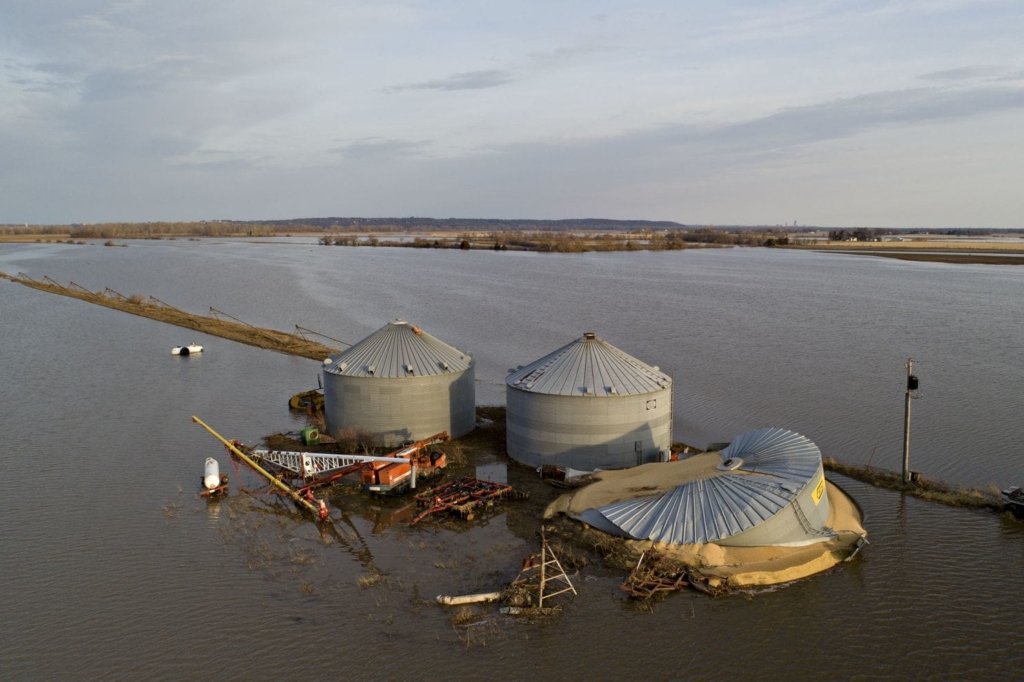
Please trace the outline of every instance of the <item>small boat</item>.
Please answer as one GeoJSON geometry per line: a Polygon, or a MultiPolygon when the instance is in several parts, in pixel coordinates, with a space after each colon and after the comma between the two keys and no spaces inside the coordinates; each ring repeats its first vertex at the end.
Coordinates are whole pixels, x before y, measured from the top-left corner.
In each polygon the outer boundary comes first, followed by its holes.
{"type": "Polygon", "coordinates": [[[1024,517],[1024,490],[1015,486],[1001,491],[1001,496],[1008,504],[1009,508],[1015,515],[1024,517]]]}
{"type": "Polygon", "coordinates": [[[203,352],[203,347],[200,345],[193,342],[185,346],[177,346],[172,348],[172,355],[183,355],[185,356],[193,354],[198,354],[203,352]]]}

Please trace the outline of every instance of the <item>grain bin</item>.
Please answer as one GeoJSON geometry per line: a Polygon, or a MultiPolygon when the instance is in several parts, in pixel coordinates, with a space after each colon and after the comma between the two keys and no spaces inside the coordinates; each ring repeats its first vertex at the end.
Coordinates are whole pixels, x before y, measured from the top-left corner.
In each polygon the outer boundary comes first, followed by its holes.
{"type": "Polygon", "coordinates": [[[724,547],[804,546],[834,539],[836,533],[829,527],[830,507],[821,455],[817,446],[803,435],[777,427],[746,431],[720,452],[709,452],[681,461],[658,465],[657,475],[647,480],[654,485],[645,485],[638,479],[648,467],[635,470],[637,480],[601,481],[606,487],[617,486],[616,492],[593,491],[602,500],[613,498],[611,503],[573,513],[574,517],[597,529],[614,535],[675,545],[701,545],[712,542],[724,547]]]}
{"type": "Polygon", "coordinates": [[[448,345],[404,320],[399,319],[386,325],[349,349],[325,361],[323,372],[326,428],[332,437],[348,429],[371,434],[377,442],[391,447],[422,439],[446,430],[453,439],[471,431],[475,424],[474,359],[465,353],[448,345]]]}
{"type": "Polygon", "coordinates": [[[670,449],[672,440],[672,379],[655,367],[646,364],[588,332],[578,339],[527,366],[515,370],[506,378],[507,424],[507,451],[513,459],[532,466],[551,465],[589,470],[596,468],[622,468],[659,460],[662,451],[670,449]]]}

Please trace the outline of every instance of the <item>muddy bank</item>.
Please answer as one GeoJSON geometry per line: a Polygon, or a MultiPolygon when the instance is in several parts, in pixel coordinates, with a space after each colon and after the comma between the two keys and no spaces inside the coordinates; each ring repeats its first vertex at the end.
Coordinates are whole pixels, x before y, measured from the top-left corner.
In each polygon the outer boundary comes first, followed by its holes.
{"type": "Polygon", "coordinates": [[[936,252],[928,253],[873,252],[869,251],[858,251],[839,249],[831,249],[827,251],[854,255],[890,258],[907,261],[960,264],[1013,265],[1024,265],[1024,255],[994,255],[981,253],[957,254],[936,252]]]}
{"type": "Polygon", "coordinates": [[[331,354],[339,351],[339,347],[325,345],[296,334],[250,325],[239,320],[222,319],[228,315],[211,310],[211,315],[199,315],[186,312],[152,297],[135,294],[127,296],[108,288],[99,292],[92,292],[72,282],[66,287],[47,277],[42,280],[36,280],[20,273],[16,277],[0,271],[0,277],[37,290],[74,298],[95,304],[253,346],[316,360],[322,360],[331,354]]]}
{"type": "Polygon", "coordinates": [[[918,476],[909,484],[903,483],[902,473],[873,467],[842,463],[830,458],[823,458],[823,465],[825,469],[874,486],[907,494],[920,499],[960,508],[981,509],[999,512],[1006,510],[1006,504],[1000,499],[998,488],[986,491],[964,486],[956,486],[918,476]]]}

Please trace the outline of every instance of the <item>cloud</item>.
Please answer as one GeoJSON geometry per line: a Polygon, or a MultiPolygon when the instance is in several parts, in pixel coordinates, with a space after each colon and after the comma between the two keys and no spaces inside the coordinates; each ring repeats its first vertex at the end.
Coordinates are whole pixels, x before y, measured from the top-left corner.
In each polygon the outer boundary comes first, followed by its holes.
{"type": "MultiPolygon", "coordinates": [[[[141,99],[160,93],[168,93],[180,87],[199,90],[206,86],[206,76],[202,71],[200,61],[192,56],[163,56],[130,66],[111,68],[95,68],[81,78],[81,102],[117,100],[127,98],[141,99]]],[[[61,73],[62,65],[49,65],[57,73],[61,73]]]]}
{"type": "Polygon", "coordinates": [[[1003,71],[999,67],[979,65],[972,65],[952,69],[932,72],[918,76],[919,79],[932,81],[949,82],[983,79],[997,77],[1003,71]]]}
{"type": "Polygon", "coordinates": [[[450,91],[483,89],[497,87],[511,82],[515,79],[513,73],[507,70],[493,69],[458,73],[445,78],[390,87],[385,89],[386,92],[394,93],[412,90],[435,90],[450,91]]]}
{"type": "Polygon", "coordinates": [[[547,185],[598,197],[609,191],[629,195],[630,188],[721,180],[730,173],[772,168],[781,163],[830,153],[815,151],[816,145],[934,122],[954,122],[1002,112],[1024,109],[1024,88],[977,87],[958,89],[925,88],[879,92],[786,109],[744,121],[718,124],[677,123],[627,131],[619,134],[597,137],[540,140],[524,144],[497,145],[461,159],[450,159],[451,171],[437,174],[442,178],[467,177],[467,183],[479,187],[516,186],[521,193],[547,193],[547,185]]]}
{"type": "Polygon", "coordinates": [[[6,75],[7,82],[18,87],[12,96],[22,93],[39,94],[60,94],[65,92],[70,88],[75,88],[82,73],[81,69],[72,64],[50,63],[32,63],[19,59],[8,58],[0,61],[0,76],[6,75]]]}
{"type": "Polygon", "coordinates": [[[1024,80],[1024,70],[1017,70],[1005,74],[1001,76],[995,80],[1003,82],[1008,82],[1019,81],[1024,80]]]}
{"type": "Polygon", "coordinates": [[[803,145],[846,138],[884,127],[917,124],[933,121],[964,119],[1000,111],[1024,108],[1024,87],[976,87],[961,89],[926,88],[877,92],[800,107],[788,108],[766,116],[730,124],[697,126],[684,124],[664,126],[655,130],[626,135],[621,139],[644,145],[653,143],[682,148],[692,151],[747,156],[770,152],[775,153],[803,145]]]}
{"type": "Polygon", "coordinates": [[[352,141],[331,149],[328,151],[341,155],[347,159],[354,160],[380,160],[398,157],[406,157],[425,147],[427,143],[395,139],[389,139],[377,137],[370,137],[352,141]]]}
{"type": "MultiPolygon", "coordinates": [[[[443,3],[299,0],[265,3],[259,11],[239,13],[237,3],[55,0],[46,3],[16,2],[0,26],[0,217],[28,212],[85,221],[99,216],[170,218],[181,215],[304,214],[313,205],[326,212],[361,213],[507,214],[557,215],[591,211],[661,215],[707,196],[731,197],[737,207],[749,203],[736,178],[774,176],[770,184],[796,202],[819,198],[802,184],[812,166],[844,168],[841,157],[909,166],[958,155],[964,196],[985,198],[986,167],[1004,174],[989,184],[1006,194],[977,217],[1019,209],[1011,183],[1022,163],[1024,73],[1019,40],[1024,14],[1014,3],[910,0],[845,4],[790,0],[769,5],[745,2],[723,8],[656,3],[639,9],[579,7],[565,4],[466,6],[443,3]]],[[[872,190],[884,175],[873,169],[841,188],[851,196],[872,190]]],[[[840,210],[858,216],[864,205],[851,199],[840,210]]]]}
{"type": "MultiPolygon", "coordinates": [[[[383,90],[388,93],[398,93],[413,90],[429,90],[452,91],[485,89],[498,87],[523,79],[523,74],[507,69],[490,69],[457,73],[441,79],[437,79],[388,87],[383,90]]],[[[527,55],[529,62],[524,68],[527,74],[548,69],[553,69],[570,63],[579,58],[594,54],[614,52],[620,48],[614,46],[593,44],[585,44],[545,50],[532,51],[527,55]]]]}
{"type": "Polygon", "coordinates": [[[223,149],[208,149],[196,149],[169,162],[167,166],[179,169],[209,171],[235,171],[252,169],[274,161],[270,156],[261,156],[248,152],[239,152],[223,149]]]}
{"type": "Polygon", "coordinates": [[[534,51],[529,53],[530,59],[541,64],[554,64],[572,60],[578,57],[596,54],[615,52],[622,48],[610,45],[592,45],[588,44],[557,48],[552,50],[534,51]]]}

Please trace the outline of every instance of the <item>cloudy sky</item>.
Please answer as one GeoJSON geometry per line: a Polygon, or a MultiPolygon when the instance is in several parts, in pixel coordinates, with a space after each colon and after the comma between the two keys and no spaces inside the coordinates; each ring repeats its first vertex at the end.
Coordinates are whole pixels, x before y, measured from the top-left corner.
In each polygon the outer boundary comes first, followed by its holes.
{"type": "Polygon", "coordinates": [[[691,224],[809,224],[835,226],[1024,227],[1024,4],[1014,0],[795,0],[788,2],[606,1],[546,2],[335,0],[123,0],[5,0],[0,7],[0,223],[33,223],[364,216],[547,218],[594,217],[670,220],[691,224]]]}

